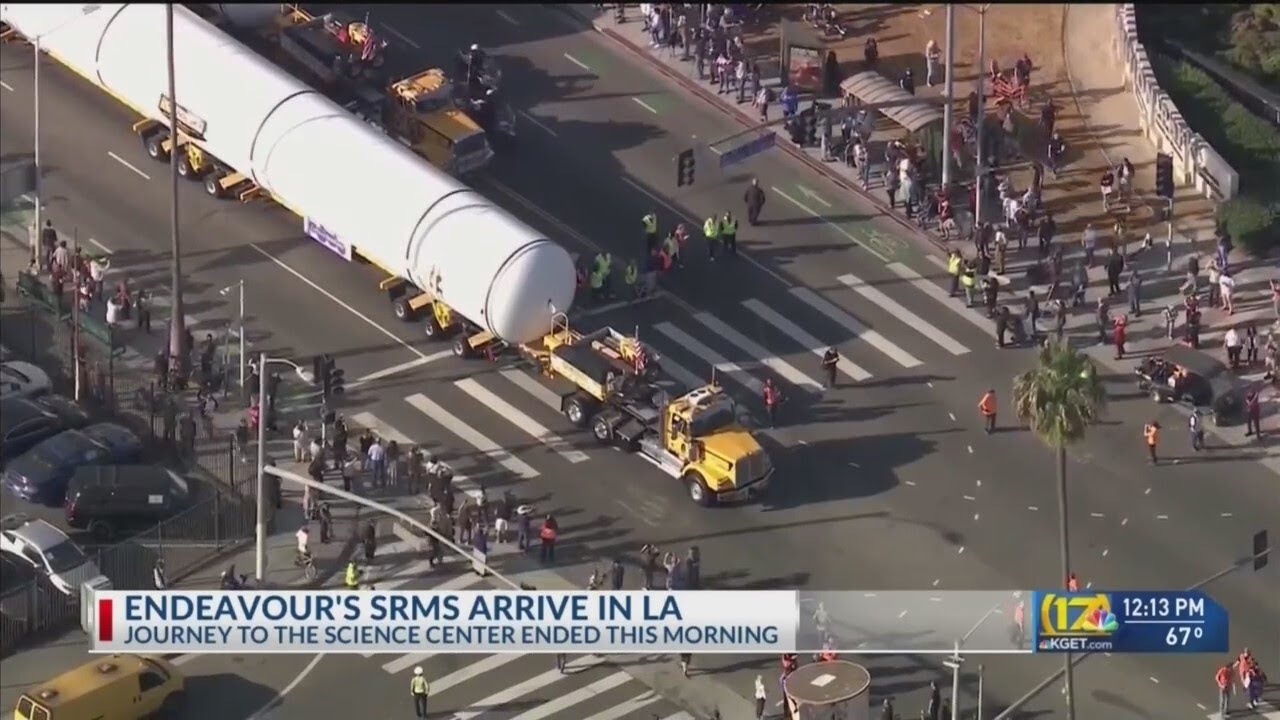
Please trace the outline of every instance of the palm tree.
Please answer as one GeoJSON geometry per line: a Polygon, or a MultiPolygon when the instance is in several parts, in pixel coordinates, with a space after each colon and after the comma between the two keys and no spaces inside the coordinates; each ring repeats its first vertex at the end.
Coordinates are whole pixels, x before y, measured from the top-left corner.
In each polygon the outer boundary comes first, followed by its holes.
{"type": "MultiPolygon", "coordinates": [[[[1015,414],[1046,444],[1055,450],[1060,536],[1061,578],[1067,578],[1071,571],[1069,548],[1066,482],[1066,448],[1083,439],[1089,427],[1097,421],[1106,402],[1105,390],[1093,362],[1065,343],[1051,343],[1041,350],[1036,367],[1014,377],[1013,402],[1015,414]]],[[[1074,702],[1072,658],[1069,653],[1065,660],[1066,690],[1069,720],[1074,720],[1074,702]]]]}

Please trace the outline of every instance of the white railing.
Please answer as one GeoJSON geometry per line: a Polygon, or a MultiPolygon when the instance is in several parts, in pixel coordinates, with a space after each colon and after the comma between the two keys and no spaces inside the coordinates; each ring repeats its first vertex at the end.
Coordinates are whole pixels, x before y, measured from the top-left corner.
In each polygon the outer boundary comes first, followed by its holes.
{"type": "Polygon", "coordinates": [[[1173,102],[1157,83],[1147,51],[1138,38],[1134,4],[1116,4],[1117,31],[1115,37],[1115,51],[1125,66],[1125,82],[1137,102],[1141,123],[1146,136],[1160,151],[1171,154],[1174,158],[1175,178],[1178,184],[1192,184],[1206,196],[1218,201],[1230,200],[1239,191],[1239,175],[1203,137],[1190,128],[1173,102]]]}

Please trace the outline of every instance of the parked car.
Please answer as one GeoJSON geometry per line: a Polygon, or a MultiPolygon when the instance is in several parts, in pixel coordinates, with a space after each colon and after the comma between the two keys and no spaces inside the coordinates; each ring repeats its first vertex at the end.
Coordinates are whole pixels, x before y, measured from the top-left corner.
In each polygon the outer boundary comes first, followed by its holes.
{"type": "Polygon", "coordinates": [[[66,496],[65,511],[69,526],[76,529],[87,529],[98,542],[108,542],[124,531],[141,531],[167,519],[189,507],[193,497],[192,483],[177,472],[163,467],[142,465],[82,466],[70,480],[66,496]]]}
{"type": "Polygon", "coordinates": [[[25,586],[34,580],[37,576],[34,569],[30,564],[10,555],[0,553],[0,597],[3,597],[25,586]]]}
{"type": "Polygon", "coordinates": [[[58,395],[47,395],[35,398],[9,397],[0,400],[0,462],[17,456],[44,440],[68,429],[79,429],[88,424],[89,416],[82,408],[69,399],[58,395]]]}
{"type": "Polygon", "coordinates": [[[48,522],[38,519],[30,519],[23,515],[11,515],[0,519],[0,551],[28,564],[35,572],[46,576],[57,589],[68,595],[78,596],[82,584],[101,575],[100,570],[66,534],[48,522]]]}
{"type": "Polygon", "coordinates": [[[43,441],[21,456],[9,462],[3,473],[3,483],[6,488],[23,499],[52,506],[61,505],[65,497],[67,484],[77,468],[82,466],[137,462],[143,447],[140,438],[126,427],[112,423],[98,423],[79,430],[69,430],[43,441]]]}
{"type": "Polygon", "coordinates": [[[33,397],[48,393],[51,389],[51,382],[49,376],[39,367],[30,363],[19,361],[7,361],[0,364],[0,399],[12,397],[33,397]]]}

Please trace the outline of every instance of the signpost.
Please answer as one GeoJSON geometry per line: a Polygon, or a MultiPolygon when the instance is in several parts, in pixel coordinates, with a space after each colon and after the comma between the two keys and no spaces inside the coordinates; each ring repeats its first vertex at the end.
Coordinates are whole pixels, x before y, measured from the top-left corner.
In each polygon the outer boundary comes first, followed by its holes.
{"type": "Polygon", "coordinates": [[[777,134],[771,131],[767,131],[760,135],[735,145],[727,150],[722,150],[712,147],[712,151],[719,156],[719,169],[723,170],[740,163],[756,155],[764,152],[776,146],[777,134]]]}

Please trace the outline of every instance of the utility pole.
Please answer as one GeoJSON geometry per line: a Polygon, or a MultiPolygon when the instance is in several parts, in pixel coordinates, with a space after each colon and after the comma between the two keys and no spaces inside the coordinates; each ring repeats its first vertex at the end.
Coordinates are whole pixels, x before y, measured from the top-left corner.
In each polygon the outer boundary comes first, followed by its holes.
{"type": "Polygon", "coordinates": [[[83,399],[82,387],[81,326],[79,309],[80,301],[80,287],[83,281],[79,262],[78,227],[73,229],[72,244],[72,261],[73,265],[71,274],[72,320],[72,331],[71,335],[73,367],[74,399],[80,403],[83,399]]]}
{"type": "Polygon", "coordinates": [[[960,720],[959,691],[959,687],[961,680],[961,675],[960,670],[964,659],[961,654],[961,643],[958,639],[954,644],[953,654],[943,661],[944,666],[952,669],[951,700],[951,715],[950,720],[960,720]]]}
{"type": "Polygon", "coordinates": [[[42,178],[40,130],[40,86],[41,50],[40,36],[36,36],[32,44],[33,48],[34,74],[34,106],[33,110],[34,122],[34,140],[35,190],[36,199],[35,214],[35,230],[30,239],[32,258],[41,268],[43,264],[40,251],[41,234],[43,230],[43,207],[44,203],[42,178]]]}
{"type": "Polygon", "coordinates": [[[984,666],[979,663],[978,670],[977,697],[977,703],[976,720],[982,720],[984,712],[983,687],[984,671],[984,666]]]}
{"type": "Polygon", "coordinates": [[[946,63],[945,90],[946,104],[944,108],[944,135],[942,183],[945,188],[950,186],[953,170],[953,156],[951,150],[951,139],[953,130],[954,94],[955,43],[954,20],[954,4],[948,3],[946,7],[946,63]]]}
{"type": "Polygon", "coordinates": [[[977,105],[976,138],[975,195],[975,206],[973,210],[973,221],[975,229],[981,226],[983,199],[983,180],[986,170],[983,147],[985,119],[986,119],[984,90],[985,66],[985,18],[988,6],[979,9],[979,52],[978,56],[976,97],[977,105]]]}
{"type": "Polygon", "coordinates": [[[266,438],[268,357],[265,352],[259,355],[258,423],[257,442],[256,520],[255,535],[256,542],[255,563],[255,577],[260,588],[264,580],[266,567],[266,523],[267,505],[265,493],[265,468],[266,464],[265,447],[266,438]]]}
{"type": "Polygon", "coordinates": [[[180,129],[178,123],[178,104],[176,100],[175,58],[174,45],[174,4],[166,3],[166,19],[171,175],[171,297],[169,331],[169,350],[172,365],[179,377],[186,377],[189,360],[185,345],[185,329],[179,235],[178,175],[180,129]]]}

